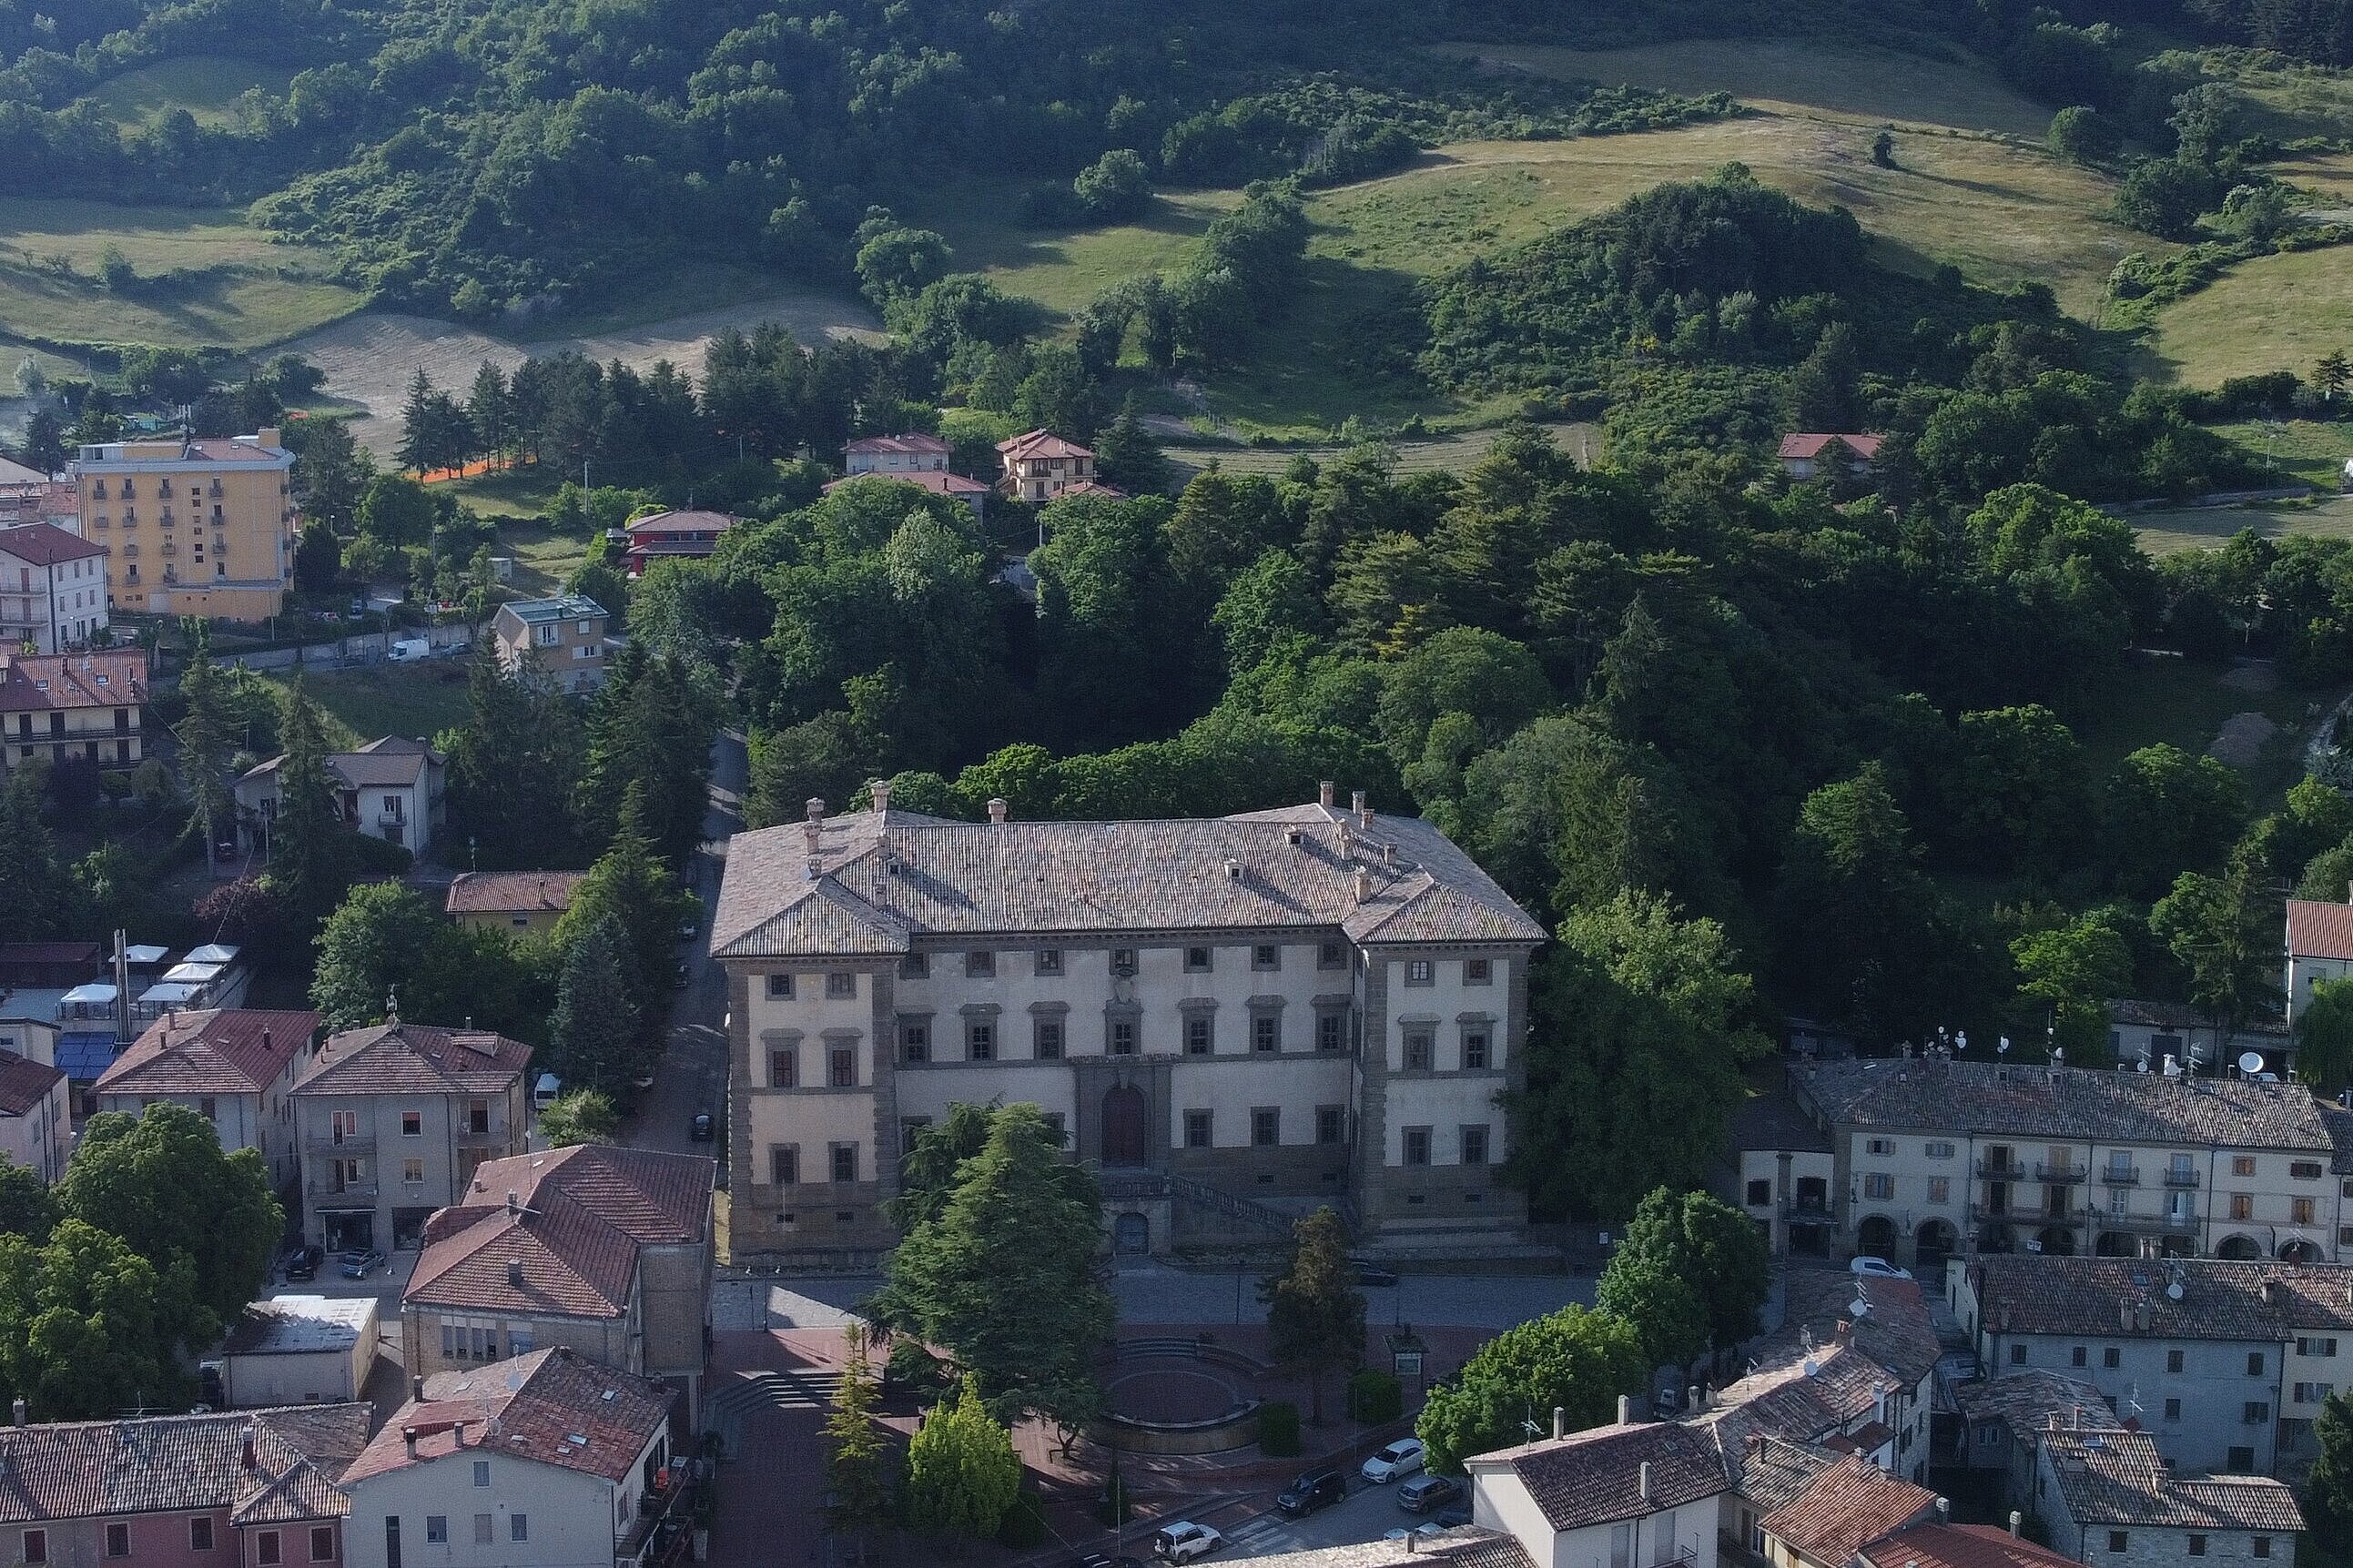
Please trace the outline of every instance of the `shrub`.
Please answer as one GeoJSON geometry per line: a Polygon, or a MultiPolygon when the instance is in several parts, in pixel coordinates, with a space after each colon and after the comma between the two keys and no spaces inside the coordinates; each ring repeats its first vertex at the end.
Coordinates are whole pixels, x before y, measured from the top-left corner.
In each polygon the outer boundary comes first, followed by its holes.
{"type": "Polygon", "coordinates": [[[1103,222],[1124,222],[1141,216],[1149,206],[1152,194],[1147,168],[1140,156],[1130,149],[1113,149],[1073,180],[1072,191],[1090,216],[1103,222]]]}
{"type": "Polygon", "coordinates": [[[1296,1457],[1301,1451],[1301,1419],[1297,1405],[1287,1401],[1270,1402],[1262,1407],[1260,1417],[1260,1447],[1266,1456],[1280,1458],[1296,1457]]]}
{"type": "Polygon", "coordinates": [[[411,867],[414,859],[413,853],[406,847],[364,833],[353,834],[359,868],[363,874],[405,875],[411,867]]]}
{"type": "Polygon", "coordinates": [[[1369,1368],[1352,1375],[1346,1388],[1346,1407],[1351,1419],[1365,1425],[1377,1425],[1396,1419],[1403,1411],[1403,1394],[1399,1380],[1391,1373],[1369,1368]]]}
{"type": "Polygon", "coordinates": [[[1045,1545],[1048,1538],[1048,1529],[1039,1498],[1035,1490],[1024,1488],[1000,1523],[997,1535],[998,1543],[1014,1551],[1030,1551],[1045,1545]]]}

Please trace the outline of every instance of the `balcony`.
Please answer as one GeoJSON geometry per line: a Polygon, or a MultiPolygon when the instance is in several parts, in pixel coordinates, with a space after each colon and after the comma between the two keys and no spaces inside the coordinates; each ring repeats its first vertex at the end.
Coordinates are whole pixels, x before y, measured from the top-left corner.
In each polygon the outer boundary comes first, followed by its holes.
{"type": "Polygon", "coordinates": [[[1980,1179],[2008,1181],[2023,1181],[2031,1179],[2026,1167],[2020,1163],[2007,1159],[1997,1161],[1980,1157],[1975,1163],[1976,1173],[1980,1179]]]}
{"type": "Polygon", "coordinates": [[[2039,1161],[2035,1166],[2036,1179],[2047,1184],[2077,1183],[2086,1181],[2088,1173],[2084,1167],[2072,1163],[2055,1164],[2039,1161]]]}
{"type": "Polygon", "coordinates": [[[1784,1202],[1780,1206],[1781,1217],[1793,1224],[1831,1224],[1833,1217],[1826,1199],[1801,1198],[1784,1202]]]}
{"type": "Polygon", "coordinates": [[[2169,1168],[2164,1173],[2163,1183],[2168,1188],[2181,1189],[2195,1189],[2200,1185],[2200,1174],[2194,1169],[2169,1168]]]}
{"type": "Polygon", "coordinates": [[[2112,1186],[2137,1186],[2140,1182],[2141,1176],[2137,1166],[2119,1166],[2111,1164],[2103,1167],[2100,1179],[2105,1184],[2112,1186]]]}
{"type": "Polygon", "coordinates": [[[304,1139],[304,1148],[307,1152],[323,1155],[364,1156],[373,1152],[375,1141],[372,1134],[348,1133],[339,1137],[329,1135],[314,1135],[304,1139]]]}
{"type": "Polygon", "coordinates": [[[374,1183],[345,1184],[340,1186],[322,1183],[305,1184],[306,1195],[323,1205],[374,1205],[377,1194],[377,1184],[374,1183]]]}
{"type": "Polygon", "coordinates": [[[2099,1213],[2095,1217],[2100,1228],[2175,1235],[2195,1235],[2201,1226],[2201,1217],[2192,1213],[2179,1213],[2168,1210],[2158,1212],[2099,1213]]]}
{"type": "Polygon", "coordinates": [[[453,1135],[458,1147],[470,1149],[504,1147],[509,1142],[508,1134],[502,1130],[477,1130],[459,1129],[453,1135]]]}

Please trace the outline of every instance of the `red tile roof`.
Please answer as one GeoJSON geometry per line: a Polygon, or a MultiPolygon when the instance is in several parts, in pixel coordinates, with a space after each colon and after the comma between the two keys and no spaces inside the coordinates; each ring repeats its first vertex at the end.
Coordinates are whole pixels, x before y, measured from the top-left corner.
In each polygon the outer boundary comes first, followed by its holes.
{"type": "Polygon", "coordinates": [[[501,1092],[517,1080],[530,1059],[531,1047],[495,1034],[451,1030],[402,1022],[374,1026],[336,1034],[301,1070],[294,1094],[309,1096],[401,1093],[482,1094],[501,1092]]]}
{"type": "Polygon", "coordinates": [[[48,1096],[51,1090],[66,1077],[58,1068],[29,1059],[13,1051],[0,1050],[0,1114],[24,1116],[48,1096]]]}
{"type": "Polygon", "coordinates": [[[147,695],[148,660],[143,650],[131,649],[49,656],[0,655],[0,712],[58,710],[141,705],[147,695]]]}
{"type": "Polygon", "coordinates": [[[847,454],[874,454],[904,453],[927,456],[944,456],[952,453],[951,444],[935,436],[916,432],[898,435],[860,437],[849,442],[845,448],[847,454]]]}
{"type": "Polygon", "coordinates": [[[691,1244],[706,1238],[716,1163],[709,1158],[607,1145],[581,1146],[487,1162],[477,1171],[461,1205],[434,1214],[403,1303],[576,1317],[613,1317],[626,1312],[641,1247],[691,1244]],[[522,1283],[515,1284],[509,1266],[520,1266],[522,1283]]]}
{"type": "Polygon", "coordinates": [[[363,1403],[121,1420],[0,1426],[0,1524],[120,1517],[130,1514],[229,1508],[237,1523],[335,1518],[348,1513],[348,1500],[333,1484],[365,1442],[371,1410],[363,1403]],[[243,1432],[253,1429],[253,1467],[245,1462],[243,1432]]]}
{"type": "Polygon", "coordinates": [[[44,521],[0,529],[0,550],[18,560],[34,565],[47,566],[76,559],[106,555],[105,549],[44,521]]]}
{"type": "Polygon", "coordinates": [[[586,874],[579,871],[515,871],[489,873],[465,872],[455,877],[445,897],[446,914],[561,911],[568,908],[575,889],[586,874]]]}
{"type": "Polygon", "coordinates": [[[830,481],[822,488],[824,493],[830,494],[845,486],[870,481],[894,482],[913,485],[929,493],[955,498],[989,493],[991,487],[961,475],[945,470],[885,471],[862,473],[830,481]]]}
{"type": "Polygon", "coordinates": [[[661,1385],[588,1361],[565,1347],[556,1347],[466,1372],[439,1373],[427,1380],[424,1400],[411,1400],[382,1428],[344,1474],[343,1485],[353,1488],[375,1476],[452,1458],[466,1459],[496,1452],[620,1482],[629,1475],[648,1446],[666,1426],[672,1397],[661,1385]],[[406,1436],[412,1432],[417,1440],[413,1457],[406,1436]]]}
{"type": "Polygon", "coordinates": [[[306,1010],[216,1009],[167,1015],[148,1026],[132,1045],[100,1075],[95,1087],[98,1093],[203,1094],[263,1093],[322,1025],[322,1015],[306,1010]]]}
{"type": "Polygon", "coordinates": [[[1128,499],[1127,492],[1114,487],[1089,479],[1066,487],[1055,500],[1062,500],[1091,496],[1114,500],[1128,499]]]}
{"type": "Polygon", "coordinates": [[[1778,456],[1786,459],[1811,459],[1819,457],[1830,443],[1836,441],[1864,460],[1873,459],[1883,442],[1883,437],[1861,434],[1839,433],[1803,433],[1786,436],[1779,444],[1778,456]]]}
{"type": "Polygon", "coordinates": [[[627,523],[625,531],[631,535],[669,531],[718,534],[740,521],[734,515],[706,510],[678,510],[649,514],[627,523]]]}
{"type": "Polygon", "coordinates": [[[997,444],[997,450],[1009,459],[1018,461],[1031,458],[1093,458],[1093,451],[1040,428],[1021,434],[997,444]]]}
{"type": "Polygon", "coordinates": [[[1890,1475],[1860,1456],[1849,1456],[1824,1471],[1796,1500],[1762,1521],[1763,1531],[1814,1562],[1833,1568],[1846,1568],[1864,1544],[1902,1529],[1934,1510],[1936,1494],[1890,1475]]]}
{"type": "Polygon", "coordinates": [[[1931,1524],[1903,1531],[1866,1544],[1862,1554],[1871,1568],[2076,1568],[2074,1561],[2057,1552],[1989,1526],[1931,1524]]]}
{"type": "Polygon", "coordinates": [[[1731,1488],[1714,1434],[1697,1426],[1671,1423],[1630,1423],[1599,1427],[1472,1458],[1473,1469],[1500,1465],[1511,1468],[1555,1530],[1565,1531],[1651,1514],[1726,1492],[1731,1488]],[[1646,1497],[1641,1489],[1646,1476],[1651,1486],[1646,1497]]]}
{"type": "Polygon", "coordinates": [[[2286,900],[2286,942],[2290,956],[2353,960],[2353,904],[2297,900],[2286,900]]]}

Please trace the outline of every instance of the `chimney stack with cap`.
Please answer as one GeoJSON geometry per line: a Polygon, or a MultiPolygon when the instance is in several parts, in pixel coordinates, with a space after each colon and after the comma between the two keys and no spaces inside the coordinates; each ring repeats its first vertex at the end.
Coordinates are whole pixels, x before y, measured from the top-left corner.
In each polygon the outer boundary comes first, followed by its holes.
{"type": "Polygon", "coordinates": [[[1325,780],[1319,783],[1319,805],[1327,811],[1335,805],[1336,794],[1335,781],[1325,780]]]}
{"type": "Polygon", "coordinates": [[[425,1377],[421,1374],[415,1374],[410,1378],[412,1400],[422,1403],[425,1397],[425,1377]]]}
{"type": "Polygon", "coordinates": [[[887,810],[892,788],[890,780],[878,778],[869,784],[872,809],[881,812],[887,810]]]}
{"type": "Polygon", "coordinates": [[[1632,1417],[1632,1401],[1630,1395],[1621,1394],[1618,1396],[1617,1410],[1617,1424],[1621,1426],[1630,1424],[1632,1417]]]}
{"type": "Polygon", "coordinates": [[[1555,1405],[1552,1412],[1551,1436],[1556,1441],[1566,1436],[1566,1411],[1564,1406],[1555,1405]]]}
{"type": "Polygon", "coordinates": [[[809,797],[805,804],[805,813],[807,820],[810,822],[821,822],[825,816],[826,804],[822,797],[809,797]]]}
{"type": "Polygon", "coordinates": [[[1008,809],[1008,803],[1004,797],[992,797],[986,803],[990,823],[1002,826],[1007,820],[1008,809]]]}
{"type": "Polygon", "coordinates": [[[505,1204],[507,1214],[512,1217],[519,1215],[522,1208],[518,1191],[510,1189],[506,1194],[505,1204]]]}
{"type": "Polygon", "coordinates": [[[1370,899],[1373,889],[1373,879],[1370,869],[1359,867],[1355,872],[1354,888],[1356,902],[1363,903],[1370,899]]]}
{"type": "Polygon", "coordinates": [[[240,1430],[241,1450],[241,1461],[244,1468],[250,1472],[258,1468],[258,1458],[255,1444],[255,1427],[248,1422],[240,1430]]]}
{"type": "Polygon", "coordinates": [[[521,1289],[524,1282],[523,1266],[520,1258],[510,1258],[506,1265],[507,1282],[511,1288],[521,1289]]]}
{"type": "Polygon", "coordinates": [[[1640,1463],[1638,1473],[1638,1492],[1641,1500],[1646,1506],[1652,1500],[1651,1461],[1644,1460],[1640,1463]]]}
{"type": "Polygon", "coordinates": [[[1950,1521],[1951,1503],[1949,1498],[1938,1497],[1935,1504],[1939,1524],[1948,1525],[1950,1521]]]}
{"type": "Polygon", "coordinates": [[[406,1456],[409,1460],[415,1460],[417,1457],[418,1435],[415,1427],[405,1426],[402,1432],[406,1456]]]}
{"type": "Polygon", "coordinates": [[[12,1401],[12,1424],[17,1427],[26,1426],[28,1420],[28,1411],[26,1402],[21,1395],[12,1401]]]}
{"type": "Polygon", "coordinates": [[[1368,803],[1367,793],[1362,790],[1352,791],[1352,810],[1357,818],[1357,826],[1361,828],[1368,828],[1372,826],[1373,814],[1368,803]]]}

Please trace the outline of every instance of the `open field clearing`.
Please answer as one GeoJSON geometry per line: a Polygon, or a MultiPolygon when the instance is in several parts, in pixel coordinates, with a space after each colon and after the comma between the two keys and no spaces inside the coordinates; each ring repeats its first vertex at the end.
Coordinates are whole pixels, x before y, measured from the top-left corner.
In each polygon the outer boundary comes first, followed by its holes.
{"type": "Polygon", "coordinates": [[[2209,388],[2230,377],[2288,369],[2307,375],[2319,356],[2333,350],[2353,352],[2353,247],[2338,247],[2263,257],[2238,264],[2210,287],[2164,308],[2147,342],[2149,373],[2158,378],[2209,388]]]}
{"type": "Polygon", "coordinates": [[[193,56],[164,60],[121,74],[100,84],[90,96],[112,118],[123,125],[157,122],[173,110],[185,108],[201,125],[220,125],[235,120],[235,101],[248,90],[257,89],[274,97],[283,95],[295,72],[290,68],[258,61],[222,56],[193,56]]]}
{"type": "Polygon", "coordinates": [[[805,292],[776,295],[589,335],[551,338],[526,343],[448,321],[389,311],[363,311],[280,346],[303,356],[326,374],[325,394],[368,411],[351,424],[355,437],[381,456],[389,454],[399,439],[399,412],[408,384],[420,368],[436,385],[462,395],[484,359],[509,370],[531,355],[548,356],[570,349],[603,363],[617,359],[641,371],[664,359],[699,376],[704,347],[712,336],[732,326],[747,331],[767,321],[784,325],[804,341],[879,331],[879,324],[865,309],[838,297],[805,292]]]}
{"type": "Polygon", "coordinates": [[[975,184],[927,195],[909,205],[909,220],[936,229],[947,237],[954,250],[953,270],[979,272],[1005,290],[1036,300],[1058,315],[1074,315],[1103,289],[1129,277],[1173,267],[1217,215],[1240,205],[1239,191],[1176,192],[1159,195],[1142,221],[1103,228],[1064,231],[1027,228],[1016,222],[1018,187],[975,184]]]}
{"type": "Polygon", "coordinates": [[[52,340],[254,347],[308,330],[356,309],[360,292],[325,279],[326,259],[314,250],[274,244],[237,209],[125,205],[66,198],[0,197],[0,331],[52,340]],[[125,293],[111,292],[97,278],[107,246],[118,247],[141,280],[125,293]]]}
{"type": "MultiPolygon", "coordinates": [[[[441,730],[462,722],[468,711],[465,658],[462,655],[411,664],[382,664],[345,669],[303,671],[301,679],[305,692],[324,712],[326,740],[336,750],[351,749],[387,734],[430,740],[441,730]]],[[[286,677],[273,674],[265,678],[285,686],[286,677]]]]}
{"type": "MultiPolygon", "coordinates": [[[[1326,464],[1352,449],[1338,444],[1284,448],[1245,447],[1234,448],[1187,445],[1171,439],[1162,448],[1173,465],[1187,479],[1216,462],[1222,470],[1234,474],[1280,474],[1298,457],[1326,464]]],[[[1428,471],[1461,471],[1483,458],[1499,431],[1483,427],[1442,439],[1391,441],[1386,444],[1393,458],[1394,471],[1402,474],[1428,471]]],[[[1599,429],[1591,425],[1562,423],[1543,426],[1563,449],[1587,462],[1599,449],[1599,429]]]]}
{"type": "Polygon", "coordinates": [[[1723,91],[1757,107],[1906,124],[1930,124],[2041,137],[2052,113],[1999,81],[1989,71],[1960,56],[1942,60],[1919,54],[1816,39],[1689,39],[1638,47],[1588,51],[1548,46],[1442,45],[1438,49],[1511,69],[1612,85],[1623,83],[1694,95],[1723,91]]]}
{"type": "Polygon", "coordinates": [[[2211,508],[2136,513],[2129,519],[2144,550],[2154,555],[2221,545],[2242,529],[2252,528],[2259,534],[2270,538],[2297,533],[2330,538],[2353,538],[2353,496],[2337,495],[2308,503],[2211,508]]]}

